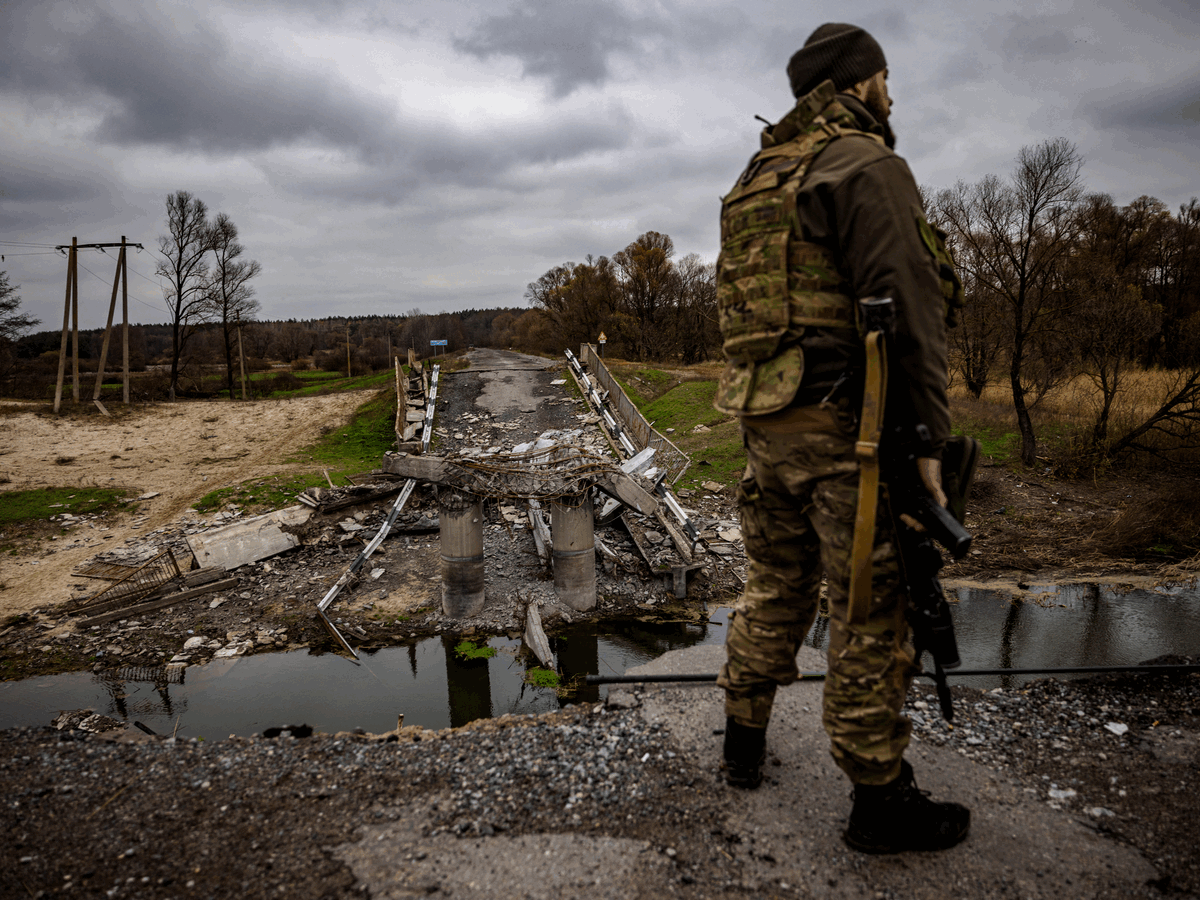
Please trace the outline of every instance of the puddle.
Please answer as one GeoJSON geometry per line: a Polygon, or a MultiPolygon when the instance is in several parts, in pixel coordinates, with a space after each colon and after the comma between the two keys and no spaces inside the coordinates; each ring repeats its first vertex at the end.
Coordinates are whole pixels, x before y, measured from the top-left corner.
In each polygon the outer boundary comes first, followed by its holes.
{"type": "MultiPolygon", "coordinates": [[[[90,708],[110,716],[142,722],[157,733],[169,733],[213,739],[252,734],[271,726],[306,723],[325,733],[358,728],[380,733],[395,728],[397,714],[404,713],[406,725],[442,728],[507,713],[536,713],[557,709],[565,702],[551,689],[527,685],[519,641],[493,637],[488,644],[498,652],[490,659],[463,661],[453,652],[454,638],[440,637],[363,655],[361,666],[334,654],[316,655],[303,651],[259,655],[187,668],[184,684],[159,687],[149,683],[108,681],[90,673],[58,675],[0,684],[0,728],[48,724],[61,709],[90,708]]],[[[952,609],[964,668],[1072,666],[1137,663],[1164,654],[1200,655],[1200,593],[1194,583],[1188,587],[1125,591],[1092,585],[1050,587],[1030,592],[1039,602],[1012,603],[1002,592],[962,588],[952,609]]],[[[728,609],[714,610],[708,624],[652,624],[635,621],[605,623],[603,635],[579,626],[551,642],[565,676],[600,672],[618,674],[674,649],[701,644],[723,644],[728,609]]],[[[954,683],[983,688],[1019,685],[1032,677],[954,678],[954,683]]],[[[819,619],[805,643],[823,649],[827,640],[826,622],[819,619]]],[[[607,687],[591,687],[570,699],[596,701],[606,695],[607,687]]]]}
{"type": "MultiPolygon", "coordinates": [[[[1021,668],[1108,665],[1132,665],[1167,654],[1200,656],[1200,587],[1195,582],[1180,586],[1167,586],[1154,590],[1123,590],[1110,586],[1086,584],[1035,587],[1025,593],[1033,599],[1014,604],[1005,594],[987,590],[962,588],[957,591],[959,603],[951,605],[963,668],[1021,668]]],[[[1009,676],[986,678],[955,678],[952,683],[984,688],[1016,686],[1038,676],[1009,676]]]]}
{"type": "MultiPolygon", "coordinates": [[[[316,655],[304,650],[216,661],[186,669],[184,684],[158,687],[151,683],[109,681],[91,673],[63,674],[0,684],[0,728],[49,724],[61,709],[91,708],[117,718],[141,722],[159,734],[171,734],[177,726],[181,736],[221,739],[233,734],[250,735],[278,725],[306,723],[325,733],[360,728],[377,733],[393,729],[401,712],[407,725],[441,728],[459,726],[478,718],[550,711],[564,704],[554,690],[525,683],[525,664],[518,655],[521,641],[494,637],[487,643],[497,651],[491,659],[461,660],[452,650],[458,639],[445,636],[362,654],[360,666],[335,654],[316,655]]],[[[701,643],[723,643],[726,609],[711,615],[712,624],[609,622],[603,636],[579,626],[550,641],[564,676],[602,672],[618,674],[672,650],[701,643]]],[[[608,693],[605,687],[584,688],[573,700],[597,700],[608,693]]]]}

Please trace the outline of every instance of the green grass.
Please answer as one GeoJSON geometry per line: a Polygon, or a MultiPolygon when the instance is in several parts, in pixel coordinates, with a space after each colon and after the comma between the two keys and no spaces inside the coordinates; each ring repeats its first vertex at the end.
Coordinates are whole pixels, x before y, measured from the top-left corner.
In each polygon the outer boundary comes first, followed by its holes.
{"type": "Polygon", "coordinates": [[[682,380],[675,374],[654,369],[641,368],[623,373],[622,387],[657,431],[669,437],[693,462],[675,488],[698,489],[703,482],[714,481],[731,488],[741,479],[746,463],[746,456],[737,422],[713,408],[712,404],[717,388],[717,381],[710,379],[682,380]],[[703,425],[711,430],[698,434],[691,433],[697,425],[703,425]]]}
{"type": "Polygon", "coordinates": [[[67,513],[75,515],[90,514],[111,510],[123,505],[127,492],[119,489],[99,488],[58,487],[0,493],[0,525],[46,520],[56,514],[67,513]]]}
{"type": "Polygon", "coordinates": [[[699,489],[704,482],[711,481],[719,483],[729,488],[735,487],[744,473],[747,458],[737,422],[720,423],[707,433],[687,437],[676,442],[693,461],[675,488],[699,489]]]}
{"type": "MultiPolygon", "coordinates": [[[[385,387],[393,383],[395,378],[394,371],[385,371],[379,373],[348,378],[337,373],[314,373],[333,376],[325,379],[312,379],[314,383],[298,389],[281,390],[265,395],[271,398],[281,398],[309,396],[325,392],[359,390],[385,387]]],[[[295,373],[297,377],[312,373],[295,373]]]]}
{"type": "Polygon", "coordinates": [[[983,455],[1003,464],[1019,462],[1020,436],[1016,431],[1010,431],[993,427],[958,416],[952,426],[952,432],[957,435],[968,435],[980,441],[983,455]]]}
{"type": "Polygon", "coordinates": [[[658,432],[665,433],[667,428],[673,428],[677,432],[686,432],[700,423],[711,427],[729,418],[712,407],[717,387],[716,381],[689,381],[678,385],[640,408],[642,413],[658,432]]]}
{"type": "Polygon", "coordinates": [[[541,667],[532,667],[525,672],[525,681],[531,685],[536,687],[557,689],[560,685],[560,678],[554,671],[541,667]]]}
{"type": "Polygon", "coordinates": [[[288,462],[313,467],[311,471],[249,482],[216,490],[205,495],[192,506],[203,512],[222,508],[231,503],[242,506],[252,513],[276,509],[295,503],[295,495],[309,487],[328,485],[322,470],[327,470],[335,483],[345,483],[344,476],[378,468],[384,453],[394,447],[395,396],[391,390],[383,390],[358,408],[349,423],[324,435],[314,444],[298,451],[288,462]]]}
{"type": "Polygon", "coordinates": [[[326,381],[337,380],[343,378],[339,372],[322,370],[301,370],[292,373],[295,377],[303,381],[326,381]]]}
{"type": "Polygon", "coordinates": [[[464,640],[454,646],[454,652],[457,657],[464,660],[485,659],[495,656],[497,652],[495,648],[485,645],[480,646],[468,640],[464,640]]]}
{"type": "Polygon", "coordinates": [[[300,451],[292,461],[301,462],[310,460],[322,466],[350,473],[378,467],[384,453],[393,448],[395,437],[395,396],[391,390],[380,392],[358,408],[348,424],[323,436],[317,443],[300,451]]]}
{"type": "Polygon", "coordinates": [[[268,511],[292,505],[296,502],[296,495],[309,487],[328,485],[322,472],[288,476],[278,476],[260,481],[248,482],[210,492],[192,505],[195,510],[206,512],[221,509],[230,504],[241,506],[250,512],[268,511]]]}

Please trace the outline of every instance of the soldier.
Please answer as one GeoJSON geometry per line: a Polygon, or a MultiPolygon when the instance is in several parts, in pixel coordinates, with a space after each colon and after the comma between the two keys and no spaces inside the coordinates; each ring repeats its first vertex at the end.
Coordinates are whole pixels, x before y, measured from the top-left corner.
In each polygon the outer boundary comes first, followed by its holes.
{"type": "Polygon", "coordinates": [[[725,778],[730,785],[752,789],[761,783],[766,733],[776,686],[797,680],[795,654],[817,615],[821,575],[826,574],[830,629],[823,718],[835,761],[854,785],[846,843],[864,852],[945,849],[963,840],[969,829],[969,810],[958,804],[933,802],[917,786],[903,754],[912,726],[901,712],[915,667],[892,522],[882,493],[864,595],[865,623],[848,615],[852,543],[860,484],[854,430],[864,399],[864,342],[858,326],[858,300],[892,297],[895,313],[884,414],[887,425],[924,423],[935,448],[916,465],[924,486],[942,506],[940,449],[949,435],[945,331],[963,294],[941,234],[926,222],[916,184],[905,162],[893,152],[886,61],[881,47],[866,31],[848,24],[824,24],[813,33],[787,65],[796,105],[779,123],[762,130],[762,146],[722,203],[718,295],[727,364],[714,405],[740,418],[749,463],[737,493],[750,568],[745,589],[732,618],[719,683],[726,691],[725,778]]]}

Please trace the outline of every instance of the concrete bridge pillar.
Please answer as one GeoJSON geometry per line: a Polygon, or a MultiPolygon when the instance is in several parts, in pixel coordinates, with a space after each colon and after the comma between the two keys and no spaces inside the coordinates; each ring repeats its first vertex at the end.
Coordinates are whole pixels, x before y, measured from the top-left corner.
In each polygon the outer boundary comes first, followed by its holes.
{"type": "Polygon", "coordinates": [[[475,615],[482,611],[485,602],[483,536],[483,505],[481,497],[443,487],[439,489],[440,545],[441,555],[442,613],[453,618],[463,618],[475,615]]]}
{"type": "Polygon", "coordinates": [[[596,603],[594,518],[590,491],[579,495],[555,499],[551,505],[552,559],[556,596],[573,609],[581,611],[592,609],[596,603]]]}

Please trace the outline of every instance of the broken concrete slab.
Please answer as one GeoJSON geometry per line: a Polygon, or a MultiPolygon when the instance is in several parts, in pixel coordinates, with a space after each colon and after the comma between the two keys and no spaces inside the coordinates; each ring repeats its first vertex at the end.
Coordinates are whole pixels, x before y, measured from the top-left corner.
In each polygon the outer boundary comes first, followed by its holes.
{"type": "Polygon", "coordinates": [[[542,625],[537,600],[531,600],[526,607],[525,627],[523,636],[525,643],[544,666],[549,669],[554,670],[554,658],[542,625]]]}
{"type": "Polygon", "coordinates": [[[201,567],[220,566],[227,570],[276,555],[301,545],[299,538],[285,529],[298,527],[306,523],[313,511],[304,505],[295,505],[200,534],[188,536],[187,541],[201,567]]]}

